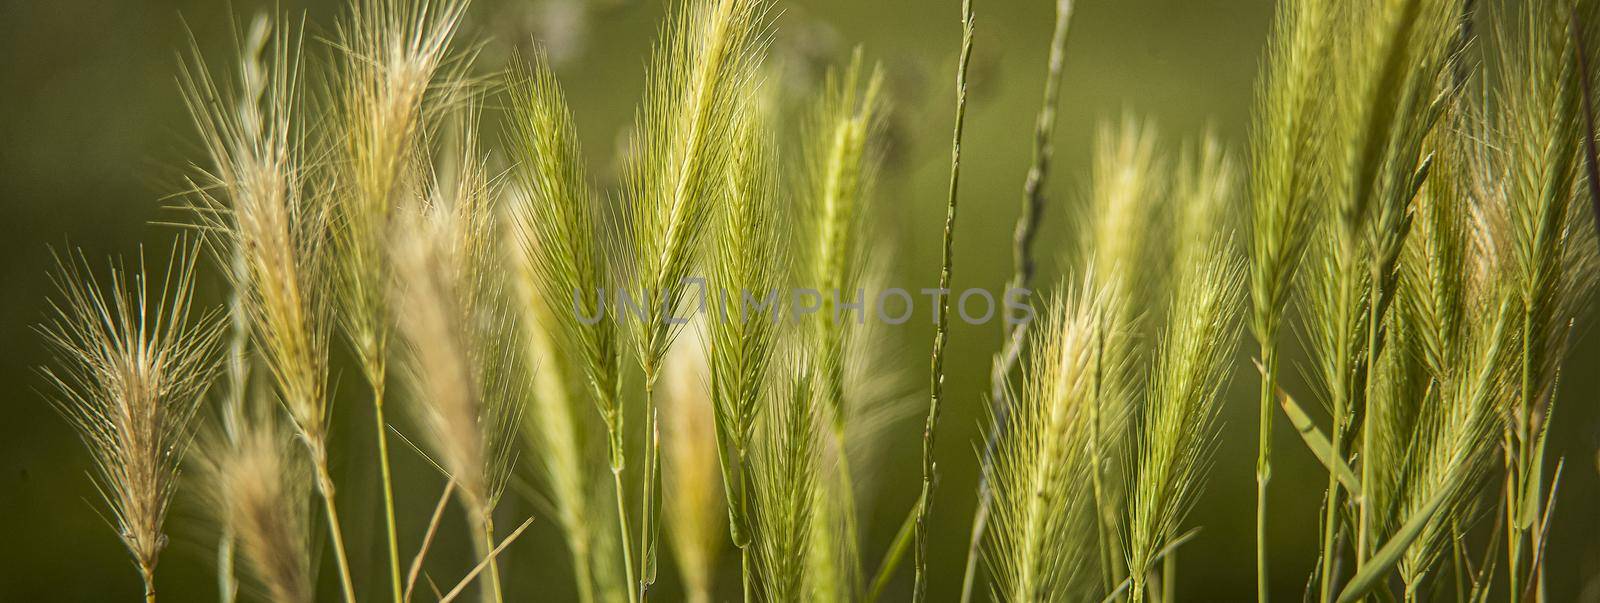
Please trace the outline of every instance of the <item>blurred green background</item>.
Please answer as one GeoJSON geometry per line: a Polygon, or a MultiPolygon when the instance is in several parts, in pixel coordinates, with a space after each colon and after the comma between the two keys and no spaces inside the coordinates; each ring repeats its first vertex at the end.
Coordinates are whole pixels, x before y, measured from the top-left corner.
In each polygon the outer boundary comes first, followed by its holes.
{"type": "MultiPolygon", "coordinates": [[[[173,79],[190,31],[213,64],[228,60],[238,21],[265,7],[307,14],[311,33],[329,34],[342,2],[287,0],[0,0],[0,350],[0,601],[134,601],[139,590],[126,554],[100,516],[83,447],[41,397],[42,382],[33,371],[46,357],[33,328],[44,316],[52,247],[80,246],[91,259],[139,252],[163,256],[176,230],[151,223],[174,218],[166,200],[197,149],[173,79]]],[[[1236,150],[1242,149],[1254,76],[1272,14],[1271,0],[1080,0],[1069,43],[1057,141],[1058,161],[1040,247],[1048,259],[1069,243],[1065,206],[1082,199],[1094,126],[1128,113],[1156,120],[1169,149],[1210,126],[1236,150]]],[[[896,282],[919,287],[936,283],[958,23],[958,0],[783,0],[774,52],[789,68],[779,83],[795,96],[806,94],[823,66],[844,60],[855,43],[887,68],[894,107],[889,164],[879,191],[877,224],[894,242],[896,282]]],[[[980,0],[955,271],[955,286],[1003,289],[1053,14],[1053,0],[980,0]]],[[[600,181],[605,182],[641,89],[643,70],[666,0],[476,0],[462,39],[484,41],[483,68],[498,67],[510,49],[537,42],[551,49],[600,181]]],[[[1238,601],[1252,598],[1255,389],[1244,346],[1229,395],[1209,488],[1188,523],[1205,528],[1181,553],[1181,591],[1192,601],[1238,601]]],[[[1550,558],[1552,601],[1600,600],[1600,479],[1596,479],[1596,343],[1581,337],[1563,384],[1554,451],[1568,459],[1550,558]]],[[[940,440],[941,484],[933,515],[932,589],[936,600],[951,600],[958,588],[974,493],[980,406],[999,327],[956,324],[950,348],[947,407],[940,440]]],[[[379,508],[371,475],[369,411],[358,374],[343,371],[336,412],[341,505],[353,543],[361,593],[383,589],[379,508]]],[[[1324,475],[1288,430],[1281,429],[1270,533],[1274,592],[1296,600],[1309,572],[1324,475]]],[[[161,559],[158,588],[166,601],[213,600],[214,535],[195,498],[181,494],[168,525],[172,543],[161,559]]],[[[916,494],[921,426],[916,418],[893,428],[866,529],[868,559],[879,557],[916,494]]],[[[541,519],[507,554],[507,588],[513,600],[568,600],[572,592],[567,559],[553,522],[541,519]]],[[[396,451],[404,542],[414,545],[440,484],[415,453],[396,451]]],[[[925,384],[929,323],[919,318],[902,327],[904,364],[914,383],[925,384]]],[[[466,569],[465,543],[449,538],[429,570],[446,584],[466,569]]],[[[538,508],[511,495],[502,513],[520,519],[538,508]]],[[[910,580],[903,573],[891,595],[903,598],[910,580]]],[[[320,574],[325,588],[335,576],[329,565],[320,574]]],[[[1058,275],[1047,261],[1044,283],[1058,275]]]]}

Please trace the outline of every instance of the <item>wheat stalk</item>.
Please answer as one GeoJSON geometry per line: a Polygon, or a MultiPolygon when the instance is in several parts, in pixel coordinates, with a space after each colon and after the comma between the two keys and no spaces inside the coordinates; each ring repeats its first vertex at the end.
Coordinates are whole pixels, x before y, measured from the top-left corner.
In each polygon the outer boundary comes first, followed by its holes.
{"type": "Polygon", "coordinates": [[[1579,215],[1579,153],[1583,143],[1582,94],[1576,53],[1590,53],[1592,49],[1574,47],[1574,37],[1566,35],[1570,15],[1582,13],[1593,23],[1594,3],[1533,3],[1499,19],[1493,31],[1499,52],[1489,65],[1501,84],[1492,93],[1491,130],[1499,135],[1485,184],[1503,203],[1496,237],[1506,262],[1501,274],[1518,307],[1518,382],[1509,406],[1505,433],[1507,556],[1508,587],[1515,598],[1526,591],[1544,592],[1542,567],[1525,567],[1540,546],[1539,530],[1545,518],[1543,463],[1546,419],[1553,405],[1560,363],[1565,353],[1571,321],[1592,288],[1592,280],[1583,277],[1595,267],[1591,230],[1579,215]]]}
{"type": "MultiPolygon", "coordinates": [[[[509,211],[512,235],[517,244],[517,264],[528,277],[529,305],[543,317],[538,327],[550,333],[551,345],[579,351],[571,369],[589,385],[585,389],[606,427],[610,468],[617,485],[618,517],[625,569],[633,572],[620,480],[625,458],[620,383],[620,345],[617,324],[620,316],[605,317],[608,260],[597,207],[584,169],[575,126],[556,79],[541,54],[528,62],[514,58],[510,88],[512,113],[506,137],[515,164],[510,174],[518,187],[509,211]],[[561,305],[570,298],[570,309],[561,305]]],[[[568,533],[575,543],[588,540],[588,534],[568,533]]],[[[550,441],[562,441],[567,435],[553,435],[550,441]]],[[[634,579],[628,579],[627,590],[632,591],[634,579]]],[[[580,590],[587,580],[580,576],[580,590]]],[[[572,495],[561,498],[576,501],[572,495]]]]}
{"type": "Polygon", "coordinates": [[[754,563],[762,600],[773,601],[804,601],[811,593],[806,562],[810,550],[811,516],[819,502],[818,469],[816,455],[820,418],[815,407],[814,371],[803,357],[789,359],[795,373],[782,377],[786,381],[771,394],[772,407],[763,416],[756,435],[755,469],[751,478],[754,563]]]}
{"type": "Polygon", "coordinates": [[[729,534],[734,545],[740,549],[746,594],[750,591],[751,540],[749,480],[752,469],[749,456],[771,375],[768,370],[778,345],[777,318],[783,303],[776,298],[789,269],[789,258],[780,235],[787,230],[787,213],[781,206],[776,181],[776,147],[769,139],[767,109],[757,107],[737,125],[736,140],[740,150],[730,159],[726,201],[717,215],[709,286],[716,310],[709,315],[706,337],[709,347],[711,401],[716,449],[729,515],[729,534]]]}
{"type": "Polygon", "coordinates": [[[956,106],[952,140],[950,175],[942,242],[942,263],[938,288],[940,292],[936,317],[930,376],[931,396],[923,432],[921,492],[916,509],[913,601],[925,601],[928,585],[927,564],[929,535],[928,518],[932,506],[937,466],[934,459],[937,428],[943,397],[945,347],[948,339],[949,297],[954,259],[953,248],[959,193],[962,136],[964,132],[967,102],[967,74],[970,63],[975,22],[975,15],[971,0],[962,0],[962,43],[956,73],[956,106]]]}
{"type": "MultiPolygon", "coordinates": [[[[1170,317],[1157,350],[1145,404],[1136,428],[1138,434],[1125,479],[1127,515],[1124,533],[1130,601],[1144,601],[1146,582],[1160,553],[1178,538],[1181,521],[1199,497],[1212,445],[1220,392],[1225,382],[1238,329],[1237,311],[1242,299],[1242,267],[1229,248],[1227,234],[1203,234],[1198,247],[1174,260],[1178,274],[1171,305],[1183,309],[1170,317]]],[[[1208,171],[1204,177],[1219,175],[1217,171],[1208,171]]],[[[1175,579],[1169,570],[1166,581],[1175,579]]]]}
{"type": "Polygon", "coordinates": [[[1320,106],[1314,102],[1326,84],[1318,67],[1325,63],[1332,10],[1325,2],[1280,2],[1256,94],[1250,141],[1250,291],[1252,312],[1248,323],[1258,345],[1264,370],[1260,390],[1258,433],[1256,532],[1257,603],[1266,603],[1270,592],[1267,545],[1268,489],[1272,475],[1272,435],[1273,399],[1277,385],[1278,343],[1284,314],[1309,237],[1313,218],[1312,193],[1323,170],[1311,131],[1319,121],[1320,106]]]}
{"type": "Polygon", "coordinates": [[[993,598],[1004,601],[1072,600],[1083,590],[1083,582],[1091,578],[1083,567],[1093,564],[1092,544],[1097,538],[1093,494],[1079,486],[1093,469],[1085,442],[1091,435],[1098,376],[1102,369],[1103,315],[1117,301],[1085,279],[1078,289],[1059,295],[1045,304],[1040,324],[1033,331],[1019,388],[1012,394],[1008,429],[996,436],[993,462],[984,467],[993,493],[993,524],[986,536],[985,558],[993,579],[993,598]]]}
{"type": "Polygon", "coordinates": [[[645,376],[645,463],[642,489],[637,600],[644,601],[655,579],[657,530],[660,502],[658,486],[660,458],[659,415],[653,393],[662,357],[683,324],[673,316],[683,303],[699,244],[713,217],[714,202],[727,196],[727,171],[742,148],[738,134],[739,114],[750,109],[755,94],[757,69],[765,53],[768,3],[764,0],[718,0],[687,3],[674,13],[657,47],[632,147],[632,160],[626,171],[629,281],[645,300],[642,320],[633,321],[635,350],[645,376]]]}
{"type": "Polygon", "coordinates": [[[814,517],[819,530],[837,533],[812,536],[816,596],[847,597],[861,589],[856,571],[860,561],[854,479],[847,443],[851,410],[845,398],[846,354],[865,317],[849,315],[844,305],[864,294],[860,286],[867,233],[866,223],[881,158],[881,127],[886,104],[881,96],[882,74],[876,67],[864,79],[862,52],[858,47],[843,72],[830,72],[806,133],[805,170],[801,193],[803,230],[816,241],[804,251],[801,280],[821,294],[820,311],[809,336],[820,381],[817,388],[835,454],[829,489],[835,495],[824,498],[814,517]]]}

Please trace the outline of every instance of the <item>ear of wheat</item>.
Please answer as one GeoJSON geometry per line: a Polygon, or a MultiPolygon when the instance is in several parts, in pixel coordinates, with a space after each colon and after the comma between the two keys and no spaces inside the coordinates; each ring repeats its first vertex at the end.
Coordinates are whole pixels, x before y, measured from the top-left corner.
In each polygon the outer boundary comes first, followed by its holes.
{"type": "Polygon", "coordinates": [[[607,585],[592,563],[600,547],[594,540],[597,527],[589,523],[595,516],[589,501],[595,490],[583,438],[586,414],[577,414],[584,405],[595,408],[607,433],[607,457],[613,470],[621,467],[624,452],[620,392],[620,362],[617,320],[604,318],[607,262],[597,207],[585,173],[574,124],[554,76],[541,54],[530,60],[514,59],[510,85],[511,117],[506,146],[516,163],[511,173],[507,218],[518,272],[531,358],[539,367],[533,405],[527,422],[571,550],[581,600],[594,601],[596,585],[605,593],[621,585],[607,585]],[[571,358],[560,350],[577,350],[571,358]]]}
{"type": "Polygon", "coordinates": [[[402,595],[399,554],[385,412],[392,320],[389,291],[393,270],[388,261],[387,245],[398,210],[416,203],[425,184],[422,153],[430,130],[436,127],[445,95],[432,91],[440,79],[445,88],[461,86],[459,70],[468,65],[453,55],[450,46],[468,4],[467,0],[355,0],[337,31],[337,68],[325,94],[332,111],[326,143],[334,158],[326,167],[332,218],[333,279],[342,327],[356,354],[361,371],[373,391],[375,433],[383,489],[391,595],[399,603],[402,595]]]}
{"type": "Polygon", "coordinates": [[[852,465],[847,449],[849,409],[844,398],[845,354],[862,319],[841,306],[858,296],[865,242],[864,230],[880,156],[879,140],[884,101],[881,95],[882,71],[874,69],[864,78],[862,52],[858,47],[845,70],[829,74],[805,135],[805,169],[799,201],[804,232],[810,233],[815,243],[802,251],[801,281],[822,293],[820,320],[815,321],[814,333],[807,335],[817,367],[817,393],[828,423],[833,460],[828,489],[835,495],[824,498],[813,517],[820,533],[811,539],[815,549],[813,571],[817,596],[838,599],[860,590],[860,577],[853,572],[860,559],[852,465]]]}
{"type": "Polygon", "coordinates": [[[755,527],[752,544],[755,550],[753,557],[761,596],[763,600],[784,601],[806,600],[811,594],[807,565],[812,516],[819,501],[818,467],[815,453],[819,429],[812,370],[802,358],[792,358],[794,373],[783,377],[784,383],[771,394],[771,408],[765,413],[758,431],[758,445],[754,461],[760,468],[754,472],[751,485],[754,504],[752,522],[755,527]]]}
{"type": "Polygon", "coordinates": [[[210,161],[196,174],[193,195],[196,216],[207,233],[215,233],[241,254],[244,268],[231,274],[247,308],[255,343],[298,435],[311,455],[310,469],[323,500],[345,599],[355,599],[328,459],[328,350],[332,313],[325,231],[329,220],[326,204],[308,189],[301,112],[299,30],[274,27],[272,19],[263,15],[255,21],[252,47],[244,49],[236,78],[224,85],[216,81],[198,52],[180,73],[180,87],[210,161]]]}
{"type": "Polygon", "coordinates": [[[1546,421],[1554,405],[1560,364],[1566,353],[1573,320],[1592,292],[1595,261],[1592,224],[1581,218],[1582,204],[1577,202],[1579,154],[1583,142],[1582,87],[1576,53],[1592,53],[1593,49],[1576,47],[1569,28],[1594,23],[1599,8],[1592,2],[1530,3],[1500,17],[1494,35],[1500,53],[1490,57],[1490,71],[1498,77],[1493,100],[1499,102],[1489,127],[1496,133],[1484,184],[1502,213],[1495,218],[1498,251],[1504,255],[1503,269],[1499,271],[1517,306],[1514,326],[1521,349],[1515,362],[1516,388],[1505,410],[1508,416],[1504,437],[1509,589],[1515,594],[1533,592],[1543,597],[1543,559],[1534,553],[1545,543],[1546,495],[1556,484],[1544,477],[1546,421]]]}
{"type": "Polygon", "coordinates": [[[1086,568],[1096,567],[1097,510],[1092,492],[1080,486],[1094,469],[1088,448],[1081,444],[1090,438],[1099,377],[1102,373],[1103,314],[1115,300],[1095,290],[1087,278],[1078,288],[1059,295],[1045,305],[1039,324],[1034,327],[1020,383],[1013,395],[1008,430],[996,440],[994,462],[986,468],[993,493],[993,521],[986,538],[985,557],[993,578],[992,595],[998,601],[1068,600],[1099,578],[1086,568]]]}
{"type": "Polygon", "coordinates": [[[1249,258],[1251,309],[1249,326],[1258,346],[1263,367],[1259,397],[1256,520],[1256,572],[1258,601],[1266,601],[1269,593],[1267,540],[1268,490],[1272,475],[1271,440],[1279,359],[1278,346],[1286,308],[1309,238],[1314,213],[1312,192],[1324,170],[1318,163],[1322,158],[1310,133],[1321,122],[1320,105],[1314,102],[1326,85],[1325,73],[1332,8],[1328,2],[1279,2],[1256,90],[1250,136],[1250,223],[1249,258]]]}
{"type": "Polygon", "coordinates": [[[1227,376],[1237,332],[1237,311],[1242,299],[1242,268],[1224,236],[1210,235],[1208,243],[1187,256],[1174,258],[1179,270],[1171,307],[1182,310],[1169,318],[1156,351],[1145,402],[1135,428],[1137,434],[1123,487],[1128,507],[1124,533],[1130,601],[1145,600],[1147,580],[1161,551],[1177,540],[1181,522],[1200,495],[1215,436],[1215,423],[1220,393],[1227,376]]]}
{"type": "Polygon", "coordinates": [[[303,454],[283,427],[276,401],[257,395],[240,406],[229,407],[220,418],[220,425],[202,439],[198,463],[205,481],[207,499],[256,580],[276,602],[307,603],[314,601],[314,578],[309,507],[311,485],[303,454]]]}
{"type": "Polygon", "coordinates": [[[490,182],[473,133],[477,128],[475,112],[469,104],[459,130],[463,134],[457,172],[450,180],[436,179],[428,205],[410,217],[391,244],[394,267],[404,285],[395,287],[396,306],[406,317],[399,330],[409,344],[410,372],[416,394],[413,400],[433,450],[448,473],[477,529],[472,534],[487,567],[487,591],[495,602],[503,599],[497,561],[489,554],[496,541],[493,515],[514,467],[513,429],[518,423],[529,377],[501,281],[493,271],[499,260],[498,189],[490,182]]]}
{"type": "Polygon", "coordinates": [[[673,315],[683,304],[702,239],[714,215],[714,204],[726,198],[729,168],[744,149],[738,135],[739,115],[754,103],[757,72],[768,41],[766,0],[718,0],[687,3],[672,16],[655,52],[626,175],[628,280],[646,304],[642,318],[632,321],[635,352],[645,375],[645,450],[638,568],[639,598],[644,598],[655,579],[659,506],[659,414],[653,394],[661,359],[683,325],[673,315]]]}
{"type": "Polygon", "coordinates": [[[711,404],[717,453],[729,514],[729,531],[733,544],[740,549],[743,566],[750,566],[750,457],[772,374],[769,368],[778,346],[778,314],[783,301],[777,299],[788,270],[788,256],[781,237],[786,230],[788,212],[781,206],[776,181],[777,160],[774,142],[769,140],[768,109],[753,106],[738,127],[736,142],[740,149],[729,165],[726,201],[718,211],[710,263],[710,292],[715,307],[706,326],[709,349],[711,404]]]}
{"type": "Polygon", "coordinates": [[[130,553],[144,583],[146,600],[155,601],[155,568],[168,540],[162,528],[178,483],[179,466],[192,438],[191,423],[218,363],[221,323],[216,312],[193,316],[194,253],[181,244],[174,250],[162,281],[153,284],[142,259],[134,270],[114,263],[107,282],[91,277],[86,260],[80,257],[58,258],[58,273],[54,278],[59,299],[52,302],[52,318],[39,329],[59,360],[40,371],[55,391],[52,401],[59,412],[76,428],[94,460],[94,480],[108,509],[112,525],[130,553]]]}

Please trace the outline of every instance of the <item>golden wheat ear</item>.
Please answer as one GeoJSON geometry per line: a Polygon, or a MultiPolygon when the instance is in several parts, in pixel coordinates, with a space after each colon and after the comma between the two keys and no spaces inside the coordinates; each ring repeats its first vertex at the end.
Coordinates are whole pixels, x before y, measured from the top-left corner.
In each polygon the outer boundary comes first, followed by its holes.
{"type": "Polygon", "coordinates": [[[54,363],[39,370],[54,391],[51,403],[78,431],[94,460],[94,478],[113,524],[143,578],[147,600],[154,598],[154,571],[167,540],[162,528],[177,484],[180,463],[192,438],[191,422],[219,364],[221,314],[215,311],[195,312],[192,290],[197,249],[181,242],[172,252],[163,276],[152,277],[141,255],[134,269],[113,261],[107,277],[96,277],[81,252],[58,257],[50,319],[37,329],[56,356],[54,363]]]}
{"type": "Polygon", "coordinates": [[[310,504],[313,486],[306,457],[286,425],[278,402],[263,392],[249,398],[247,405],[227,408],[220,418],[220,426],[203,432],[197,456],[205,489],[204,494],[233,548],[242,557],[249,572],[274,602],[307,603],[314,600],[310,504]]]}

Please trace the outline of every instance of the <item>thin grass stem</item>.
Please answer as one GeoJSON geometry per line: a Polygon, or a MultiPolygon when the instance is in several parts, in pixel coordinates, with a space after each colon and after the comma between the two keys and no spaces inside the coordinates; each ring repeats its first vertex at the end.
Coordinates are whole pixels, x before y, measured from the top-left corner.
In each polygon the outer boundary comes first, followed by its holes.
{"type": "Polygon", "coordinates": [[[341,590],[346,603],[352,603],[356,601],[342,526],[338,516],[335,500],[335,488],[328,467],[325,450],[320,444],[312,446],[312,455],[318,491],[322,498],[339,575],[341,590]]]}
{"type": "Polygon", "coordinates": [[[963,36],[956,78],[956,107],[951,156],[951,165],[942,248],[942,264],[939,285],[940,296],[931,360],[931,396],[923,434],[922,486],[917,515],[915,538],[913,602],[926,601],[928,584],[927,564],[929,534],[928,517],[932,507],[937,465],[934,460],[936,433],[943,397],[943,367],[949,320],[949,289],[952,277],[954,234],[958,207],[962,136],[964,131],[967,103],[967,76],[971,58],[975,20],[972,0],[962,0],[963,36]]]}
{"type": "MultiPolygon", "coordinates": [[[[381,376],[373,380],[375,435],[377,443],[385,516],[385,526],[390,568],[391,588],[395,603],[402,603],[403,588],[401,584],[401,577],[393,483],[387,437],[387,426],[384,414],[384,399],[385,389],[381,376]]],[[[384,369],[379,368],[377,372],[380,376],[384,369]]]]}
{"type": "Polygon", "coordinates": [[[615,495],[618,527],[623,565],[625,571],[628,599],[630,603],[638,603],[638,591],[635,586],[638,582],[636,581],[631,542],[629,531],[626,506],[626,492],[623,486],[622,469],[619,464],[614,461],[611,471],[613,478],[613,488],[615,495]]]}

